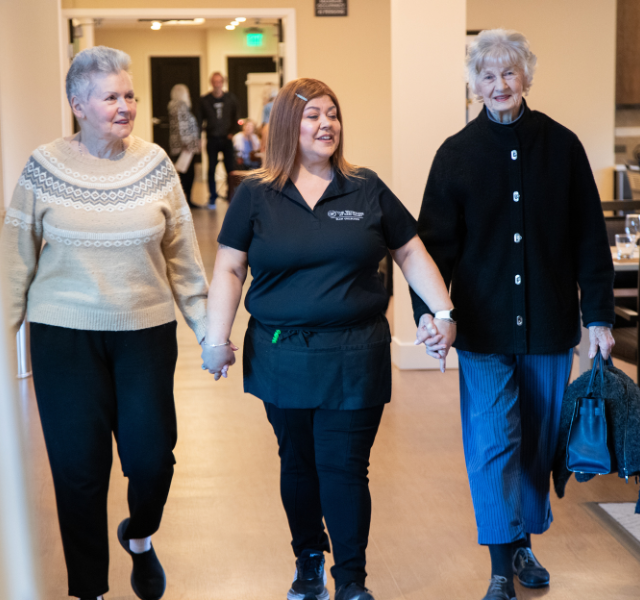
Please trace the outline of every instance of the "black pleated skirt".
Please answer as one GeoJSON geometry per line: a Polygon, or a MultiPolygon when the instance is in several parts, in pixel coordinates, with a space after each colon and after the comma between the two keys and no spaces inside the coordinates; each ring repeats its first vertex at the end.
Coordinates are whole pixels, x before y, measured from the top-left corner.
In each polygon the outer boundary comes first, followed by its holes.
{"type": "Polygon", "coordinates": [[[245,336],[243,354],[244,391],[280,408],[317,408],[343,410],[352,410],[373,407],[389,402],[391,397],[391,383],[390,332],[388,323],[383,314],[361,325],[343,329],[281,329],[276,337],[276,327],[263,325],[252,317],[245,336]]]}

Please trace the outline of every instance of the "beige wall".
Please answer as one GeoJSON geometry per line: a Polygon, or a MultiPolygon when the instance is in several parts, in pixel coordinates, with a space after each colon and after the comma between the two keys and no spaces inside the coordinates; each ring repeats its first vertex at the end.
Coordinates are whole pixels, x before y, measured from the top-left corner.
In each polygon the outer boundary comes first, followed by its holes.
{"type": "Polygon", "coordinates": [[[98,27],[95,31],[95,45],[104,45],[126,51],[131,57],[135,92],[138,99],[138,110],[134,134],[148,141],[153,141],[150,63],[153,56],[200,56],[200,74],[202,83],[206,90],[207,67],[206,63],[207,49],[207,31],[202,29],[189,30],[185,27],[181,28],[164,28],[158,31],[131,29],[102,29],[98,27]]]}
{"type": "Polygon", "coordinates": [[[3,175],[4,205],[8,206],[11,195],[31,151],[40,145],[60,136],[62,129],[62,100],[59,93],[61,73],[58,33],[59,9],[57,0],[0,0],[0,60],[0,136],[3,175]]]}
{"type": "MultiPolygon", "coordinates": [[[[298,51],[298,76],[320,78],[332,87],[340,99],[345,118],[346,152],[350,161],[373,168],[387,181],[391,176],[391,113],[390,8],[390,0],[349,0],[349,17],[341,18],[315,18],[313,0],[243,0],[239,3],[228,0],[189,0],[188,8],[226,8],[238,5],[248,8],[296,8],[298,51]]],[[[184,8],[184,3],[179,0],[62,0],[62,8],[184,8]]]]}
{"type": "MultiPolygon", "coordinates": [[[[278,56],[278,43],[277,28],[272,26],[264,26],[264,43],[262,47],[247,47],[246,42],[246,37],[242,28],[240,27],[233,31],[211,29],[207,30],[207,71],[209,75],[213,72],[218,71],[227,76],[227,57],[250,56],[260,55],[265,56],[278,56]]],[[[203,93],[210,89],[208,82],[203,82],[203,93]]]]}
{"type": "Polygon", "coordinates": [[[538,69],[529,98],[530,106],[545,113],[575,132],[585,145],[603,201],[613,199],[613,186],[615,95],[616,7],[616,0],[467,0],[467,28],[471,30],[501,27],[519,30],[529,38],[534,53],[538,56],[538,69]]]}

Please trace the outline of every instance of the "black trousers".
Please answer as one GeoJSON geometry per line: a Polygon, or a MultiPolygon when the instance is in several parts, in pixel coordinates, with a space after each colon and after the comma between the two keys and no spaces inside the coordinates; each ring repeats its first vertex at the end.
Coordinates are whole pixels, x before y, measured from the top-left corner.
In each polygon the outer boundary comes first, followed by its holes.
{"type": "Polygon", "coordinates": [[[130,522],[124,534],[125,539],[151,536],[159,527],[172,478],[175,461],[173,453],[177,438],[173,385],[177,354],[176,321],[164,325],[136,331],[112,332],[78,330],[31,323],[32,366],[38,405],[53,478],[71,596],[93,597],[107,592],[109,558],[107,516],[107,496],[112,460],[112,432],[115,437],[124,475],[129,478],[128,495],[130,522]]]}
{"type": "MultiPolygon", "coordinates": [[[[178,172],[178,174],[187,202],[189,206],[193,206],[191,196],[195,175],[195,156],[191,162],[189,167],[185,173],[178,172]]],[[[178,158],[178,156],[174,157],[174,163],[178,158]]]]}
{"type": "Polygon", "coordinates": [[[208,172],[209,195],[210,193],[209,204],[215,204],[218,195],[215,182],[215,172],[218,161],[218,153],[222,151],[224,166],[228,177],[229,173],[234,170],[236,162],[234,149],[232,140],[224,136],[207,136],[207,151],[209,163],[208,172]]]}
{"type": "Polygon", "coordinates": [[[269,403],[265,403],[267,415],[278,440],[281,463],[281,493],[291,532],[294,553],[297,557],[306,549],[330,552],[330,544],[322,522],[324,516],[331,538],[335,565],[331,570],[337,588],[354,581],[364,585],[366,576],[365,565],[371,515],[371,501],[368,483],[369,458],[385,405],[356,410],[296,409],[280,409],[269,403]]]}

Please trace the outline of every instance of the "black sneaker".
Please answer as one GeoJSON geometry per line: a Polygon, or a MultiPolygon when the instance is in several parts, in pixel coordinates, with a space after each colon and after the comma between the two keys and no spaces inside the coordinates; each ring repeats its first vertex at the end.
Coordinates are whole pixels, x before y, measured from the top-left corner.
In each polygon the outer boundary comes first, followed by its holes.
{"type": "Polygon", "coordinates": [[[131,583],[134,593],[142,600],[159,600],[164,594],[166,587],[166,580],[164,571],[157,557],[153,545],[149,551],[142,553],[135,553],[130,550],[129,541],[123,538],[124,531],[128,524],[129,520],[128,518],[120,523],[117,532],[118,539],[120,543],[125,550],[131,557],[133,561],[133,568],[131,576],[131,583]]]}
{"type": "Polygon", "coordinates": [[[370,590],[357,583],[351,583],[345,586],[342,586],[336,591],[335,600],[375,600],[370,590]]]}
{"type": "Polygon", "coordinates": [[[494,575],[490,581],[490,584],[487,593],[483,599],[484,600],[517,600],[514,588],[513,583],[508,581],[507,578],[498,575],[494,575]]]}
{"type": "Polygon", "coordinates": [[[531,549],[527,547],[520,547],[515,551],[512,562],[514,574],[516,574],[521,585],[530,588],[536,588],[548,586],[550,582],[550,574],[539,562],[534,555],[531,549]]]}
{"type": "Polygon", "coordinates": [[[329,600],[329,592],[325,586],[327,579],[324,567],[324,556],[323,552],[305,550],[296,561],[296,570],[293,583],[287,595],[287,600],[329,600]]]}

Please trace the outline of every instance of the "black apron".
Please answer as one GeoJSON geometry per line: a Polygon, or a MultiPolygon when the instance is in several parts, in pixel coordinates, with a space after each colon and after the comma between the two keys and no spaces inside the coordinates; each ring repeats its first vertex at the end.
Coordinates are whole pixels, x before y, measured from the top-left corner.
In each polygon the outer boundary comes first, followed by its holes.
{"type": "Polygon", "coordinates": [[[309,328],[281,329],[263,324],[251,317],[245,337],[243,352],[244,391],[280,408],[315,408],[345,410],[368,408],[390,402],[391,396],[391,368],[390,347],[391,337],[388,323],[384,315],[380,315],[361,325],[342,329],[327,329],[309,328]]]}

